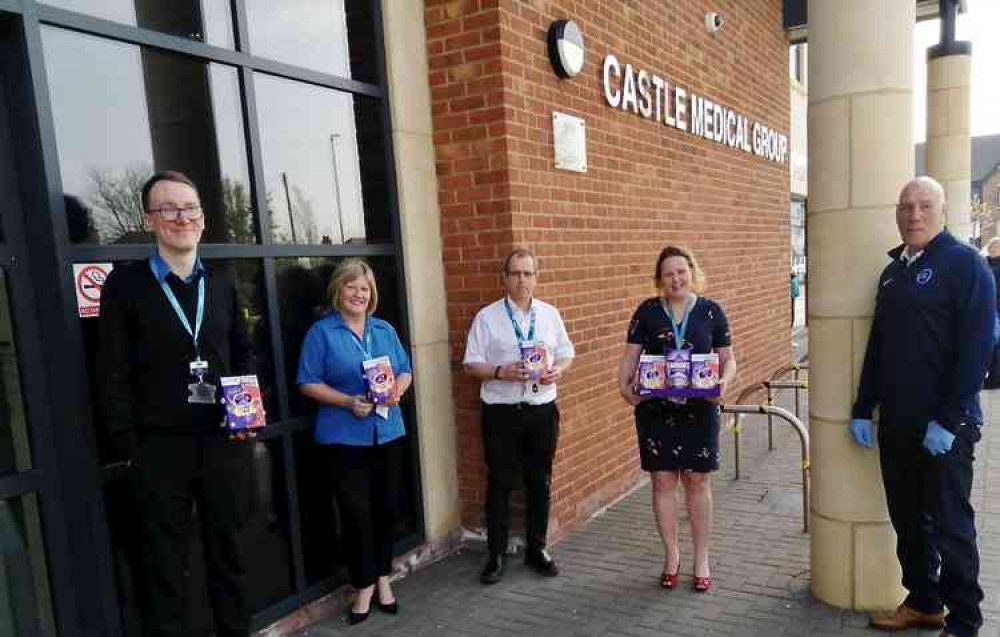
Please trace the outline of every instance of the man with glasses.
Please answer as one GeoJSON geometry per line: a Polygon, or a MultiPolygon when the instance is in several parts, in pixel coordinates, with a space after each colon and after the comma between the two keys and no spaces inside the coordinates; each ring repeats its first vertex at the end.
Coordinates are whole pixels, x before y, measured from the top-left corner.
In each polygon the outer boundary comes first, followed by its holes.
{"type": "Polygon", "coordinates": [[[184,174],[164,171],[149,178],[142,190],[143,220],[156,237],[156,249],[148,259],[115,267],[102,290],[96,384],[103,420],[115,455],[132,463],[128,478],[134,508],[135,526],[141,537],[137,582],[145,636],[177,637],[195,634],[188,622],[190,531],[195,504],[201,525],[208,588],[218,636],[246,635],[250,611],[247,598],[243,532],[252,509],[253,447],[243,436],[231,440],[222,427],[224,413],[219,401],[219,378],[253,372],[252,346],[242,321],[231,274],[202,262],[197,253],[205,222],[196,186],[184,174]]]}
{"type": "Polygon", "coordinates": [[[881,411],[877,435],[883,483],[891,521],[897,535],[897,553],[902,569],[902,584],[909,594],[894,612],[871,619],[872,627],[885,630],[945,627],[940,637],[973,637],[982,625],[979,561],[973,510],[970,500],[975,443],[980,440],[983,421],[978,395],[992,355],[995,305],[994,279],[981,255],[943,230],[945,200],[943,188],[935,180],[923,176],[908,183],[901,192],[895,218],[903,243],[888,253],[891,258],[878,283],[875,311],[849,430],[856,443],[868,449],[876,443],[871,418],[876,405],[881,411]]]}
{"type": "Polygon", "coordinates": [[[481,382],[482,433],[488,476],[486,511],[489,558],[481,575],[484,585],[499,582],[504,574],[510,519],[510,502],[516,466],[522,467],[526,502],[525,535],[526,545],[525,562],[542,575],[558,575],[558,568],[546,550],[552,464],[557,445],[559,414],[556,404],[556,383],[571,365],[575,352],[559,313],[553,306],[532,297],[537,280],[537,260],[530,250],[518,247],[504,260],[502,278],[506,296],[480,310],[473,321],[469,334],[463,363],[466,372],[481,382]]]}

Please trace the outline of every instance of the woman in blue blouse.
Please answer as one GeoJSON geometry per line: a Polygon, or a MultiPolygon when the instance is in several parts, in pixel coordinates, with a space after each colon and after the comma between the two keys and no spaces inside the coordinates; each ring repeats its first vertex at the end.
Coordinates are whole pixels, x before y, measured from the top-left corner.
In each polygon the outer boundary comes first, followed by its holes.
{"type": "Polygon", "coordinates": [[[694,557],[692,586],[695,591],[706,592],[712,588],[708,554],[708,544],[712,522],[712,498],[710,474],[719,468],[718,456],[720,427],[719,398],[688,398],[682,401],[638,396],[634,385],[640,354],[665,355],[669,350],[684,349],[693,354],[718,353],[722,391],[735,379],[736,362],[732,347],[730,329],[722,308],[716,301],[697,295],[704,287],[704,276],[691,252],[681,247],[667,246],[661,252],[656,263],[654,279],[659,295],[640,304],[630,323],[625,351],[619,367],[619,388],[624,400],[634,407],[641,467],[651,475],[654,515],[666,551],[661,581],[663,588],[672,589],[677,586],[680,563],[676,497],[678,483],[683,487],[690,520],[694,557]]]}
{"type": "Polygon", "coordinates": [[[332,275],[328,290],[333,311],[315,323],[306,334],[299,361],[298,380],[300,392],[320,404],[316,418],[315,441],[328,451],[343,525],[344,543],[351,583],[357,592],[349,618],[352,626],[368,618],[373,603],[381,610],[394,614],[399,610],[390,586],[393,529],[403,461],[405,428],[398,402],[413,381],[410,361],[393,327],[387,322],[372,316],[379,300],[372,268],[361,259],[347,259],[340,264],[332,275]],[[396,378],[394,391],[385,403],[377,406],[368,400],[362,369],[362,361],[383,356],[389,357],[396,378]]]}

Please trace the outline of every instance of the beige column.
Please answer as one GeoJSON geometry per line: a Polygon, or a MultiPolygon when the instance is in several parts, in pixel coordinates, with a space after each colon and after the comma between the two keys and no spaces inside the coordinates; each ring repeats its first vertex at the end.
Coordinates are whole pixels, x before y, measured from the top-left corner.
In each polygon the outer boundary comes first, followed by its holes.
{"type": "Polygon", "coordinates": [[[811,585],[815,597],[840,608],[871,609],[894,607],[902,598],[899,569],[895,556],[895,535],[889,524],[879,470],[877,450],[857,447],[846,430],[872,316],[877,275],[887,261],[886,251],[899,242],[893,214],[899,188],[913,175],[912,100],[912,53],[915,17],[914,0],[809,0],[809,71],[808,156],[809,184],[808,228],[809,288],[810,423],[812,444],[811,585]]]}
{"type": "MultiPolygon", "coordinates": [[[[971,47],[956,47],[969,53],[936,54],[938,46],[928,51],[927,84],[926,168],[928,175],[939,181],[945,189],[947,201],[947,223],[950,232],[965,242],[971,237],[972,227],[970,212],[971,139],[970,135],[971,47]]],[[[952,42],[952,46],[969,44],[962,42],[952,42]]]]}
{"type": "Polygon", "coordinates": [[[434,542],[460,529],[460,505],[458,489],[455,421],[452,398],[447,316],[432,128],[423,1],[419,0],[382,0],[384,22],[388,88],[391,98],[392,135],[395,159],[412,352],[415,397],[420,430],[419,445],[425,534],[428,542],[434,542]]]}

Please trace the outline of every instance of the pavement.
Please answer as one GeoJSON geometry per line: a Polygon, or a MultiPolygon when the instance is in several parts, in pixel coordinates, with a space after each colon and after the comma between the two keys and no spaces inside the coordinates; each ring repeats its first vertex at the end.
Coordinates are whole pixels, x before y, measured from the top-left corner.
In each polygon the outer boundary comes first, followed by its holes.
{"type": "MultiPolygon", "coordinates": [[[[545,637],[602,635],[628,637],[696,636],[792,637],[871,636],[881,634],[867,628],[868,615],[832,608],[810,596],[809,534],[803,533],[799,444],[790,427],[775,422],[775,451],[767,451],[766,420],[756,415],[743,421],[742,478],[733,480],[732,436],[723,434],[723,467],[714,475],[715,521],[710,555],[715,588],[705,595],[690,590],[692,552],[687,520],[681,519],[682,582],[673,592],[660,588],[658,580],[663,565],[662,548],[652,517],[648,481],[550,548],[563,573],[555,578],[541,577],[522,564],[520,556],[511,556],[506,576],[500,584],[484,586],[477,580],[486,555],[483,545],[474,544],[393,584],[402,611],[396,617],[375,611],[367,622],[349,628],[341,614],[295,633],[315,637],[341,635],[489,637],[519,635],[545,637]]],[[[990,425],[977,451],[974,505],[978,513],[986,622],[981,637],[1000,637],[1000,421],[1000,389],[982,394],[990,425]]],[[[902,634],[915,637],[936,637],[937,631],[911,631],[902,634]]]]}

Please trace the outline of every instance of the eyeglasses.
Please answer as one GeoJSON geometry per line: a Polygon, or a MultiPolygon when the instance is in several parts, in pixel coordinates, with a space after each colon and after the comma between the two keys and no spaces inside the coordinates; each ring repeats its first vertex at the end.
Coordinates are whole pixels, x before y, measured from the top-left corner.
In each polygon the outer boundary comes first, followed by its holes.
{"type": "Polygon", "coordinates": [[[190,205],[192,206],[177,207],[167,206],[150,210],[149,212],[158,214],[166,221],[176,221],[180,219],[192,221],[202,218],[203,214],[201,205],[190,205]]]}
{"type": "Polygon", "coordinates": [[[898,213],[910,213],[917,210],[925,214],[931,212],[934,208],[934,203],[925,201],[917,204],[908,203],[906,204],[898,204],[896,208],[898,213]]]}
{"type": "Polygon", "coordinates": [[[524,277],[529,279],[534,277],[536,273],[532,271],[520,270],[521,271],[514,270],[510,271],[506,271],[506,275],[513,278],[517,278],[524,277]]]}

